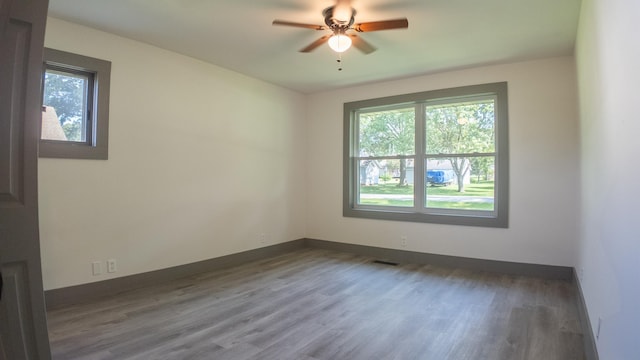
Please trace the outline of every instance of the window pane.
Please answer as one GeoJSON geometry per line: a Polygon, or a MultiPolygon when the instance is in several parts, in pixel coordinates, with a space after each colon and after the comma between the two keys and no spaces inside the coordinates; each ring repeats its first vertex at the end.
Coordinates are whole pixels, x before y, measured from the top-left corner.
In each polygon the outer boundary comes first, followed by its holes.
{"type": "Polygon", "coordinates": [[[467,157],[431,158],[426,160],[426,199],[425,203],[427,208],[494,211],[494,194],[495,184],[494,176],[495,164],[495,156],[485,156],[483,157],[467,157]]]}
{"type": "Polygon", "coordinates": [[[87,75],[78,74],[55,70],[47,69],[45,73],[43,103],[46,107],[43,114],[41,139],[52,140],[82,142],[86,142],[87,110],[87,102],[88,86],[89,80],[87,75]]]}
{"type": "Polygon", "coordinates": [[[413,155],[415,152],[415,120],[414,107],[409,108],[362,113],[358,113],[358,125],[359,129],[358,140],[358,152],[360,156],[382,156],[413,155]]]}
{"type": "Polygon", "coordinates": [[[495,153],[495,130],[494,99],[485,99],[480,101],[473,101],[457,102],[442,104],[433,104],[425,106],[426,118],[426,154],[447,154],[482,153],[495,153]]]}
{"type": "Polygon", "coordinates": [[[393,206],[408,207],[414,207],[414,164],[413,159],[398,159],[396,160],[361,160],[359,170],[360,179],[359,184],[359,192],[358,204],[363,205],[393,206]]]}

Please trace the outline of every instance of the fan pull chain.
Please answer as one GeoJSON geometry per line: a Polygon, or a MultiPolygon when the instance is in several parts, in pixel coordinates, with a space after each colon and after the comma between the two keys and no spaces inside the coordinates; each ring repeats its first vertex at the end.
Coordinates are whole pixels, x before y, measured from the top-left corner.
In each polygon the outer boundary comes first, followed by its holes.
{"type": "Polygon", "coordinates": [[[338,57],[337,61],[338,65],[338,71],[342,71],[343,70],[342,65],[342,58],[341,53],[338,53],[338,57]]]}

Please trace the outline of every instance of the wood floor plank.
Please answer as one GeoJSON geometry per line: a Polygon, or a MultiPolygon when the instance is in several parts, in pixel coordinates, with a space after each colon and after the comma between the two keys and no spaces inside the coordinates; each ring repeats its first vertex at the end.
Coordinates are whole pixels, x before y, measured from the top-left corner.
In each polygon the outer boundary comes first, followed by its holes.
{"type": "Polygon", "coordinates": [[[50,340],[54,359],[136,360],[141,359],[275,359],[282,360],[375,359],[530,360],[545,359],[584,360],[581,328],[578,320],[577,299],[573,286],[567,282],[415,264],[388,265],[375,263],[368,257],[317,249],[301,249],[279,256],[124,293],[98,301],[49,311],[50,340]]]}

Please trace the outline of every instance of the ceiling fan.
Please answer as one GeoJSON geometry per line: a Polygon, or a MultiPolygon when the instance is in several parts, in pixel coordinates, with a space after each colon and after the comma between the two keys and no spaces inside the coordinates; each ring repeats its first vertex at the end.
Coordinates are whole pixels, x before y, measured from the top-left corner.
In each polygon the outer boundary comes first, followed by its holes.
{"type": "Polygon", "coordinates": [[[376,50],[374,46],[364,40],[356,34],[347,32],[351,30],[358,32],[368,32],[393,29],[408,28],[408,20],[404,18],[389,20],[359,23],[354,24],[355,20],[356,10],[351,7],[349,0],[338,0],[336,5],[324,9],[322,13],[325,25],[317,25],[293,22],[282,20],[274,20],[272,24],[277,25],[306,28],[316,30],[329,30],[331,33],[324,35],[299,51],[305,53],[310,52],[327,42],[333,50],[340,53],[346,51],[352,45],[364,53],[368,54],[376,50]]]}

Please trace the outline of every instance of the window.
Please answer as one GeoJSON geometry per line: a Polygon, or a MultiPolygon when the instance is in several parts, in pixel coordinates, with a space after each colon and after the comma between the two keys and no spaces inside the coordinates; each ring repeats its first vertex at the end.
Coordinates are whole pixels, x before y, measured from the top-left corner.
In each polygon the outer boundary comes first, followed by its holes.
{"type": "Polygon", "coordinates": [[[42,128],[40,146],[40,157],[91,159],[108,159],[108,131],[110,70],[111,62],[52,49],[45,48],[44,56],[42,128]]]}
{"type": "Polygon", "coordinates": [[[353,102],[344,104],[344,216],[378,219],[494,227],[508,227],[508,136],[507,83],[503,82],[432,91],[353,102]]]}

